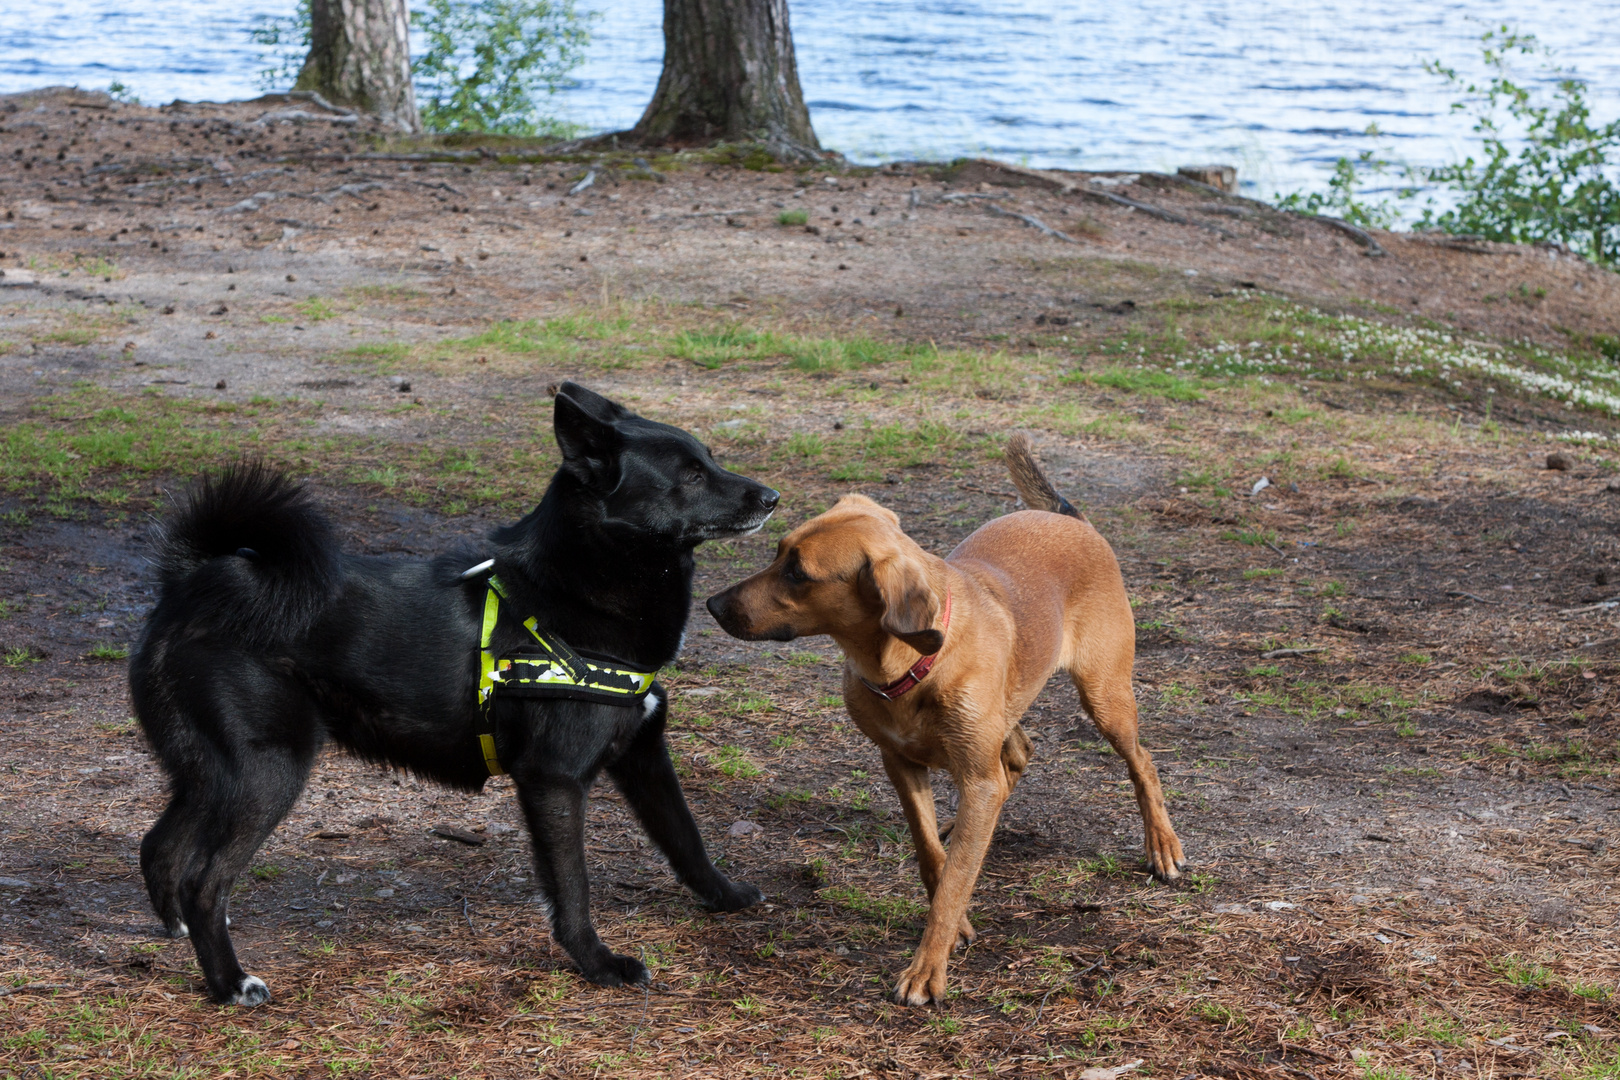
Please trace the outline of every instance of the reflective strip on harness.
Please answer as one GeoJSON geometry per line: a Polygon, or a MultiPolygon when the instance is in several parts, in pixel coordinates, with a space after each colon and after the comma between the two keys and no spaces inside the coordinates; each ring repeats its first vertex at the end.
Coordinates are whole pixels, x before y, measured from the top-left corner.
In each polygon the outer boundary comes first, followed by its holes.
{"type": "Polygon", "coordinates": [[[507,599],[505,587],[494,575],[489,576],[482,623],[478,693],[485,731],[479,735],[483,756],[491,775],[505,773],[497,758],[489,706],[492,696],[551,697],[619,705],[639,705],[650,692],[656,673],[633,671],[602,658],[582,656],[559,638],[542,632],[532,616],[522,622],[539,648],[496,658],[490,644],[499,619],[501,600],[507,599]]]}

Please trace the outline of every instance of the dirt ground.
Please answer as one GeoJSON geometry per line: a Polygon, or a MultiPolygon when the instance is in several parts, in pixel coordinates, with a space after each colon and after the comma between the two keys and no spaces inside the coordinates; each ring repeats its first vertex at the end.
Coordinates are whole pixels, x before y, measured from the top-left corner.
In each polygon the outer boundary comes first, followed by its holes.
{"type": "MultiPolygon", "coordinates": [[[[1380,257],[1334,228],[1147,174],[1073,175],[1092,195],[989,166],[756,171],[721,155],[556,161],[514,146],[387,145],[298,101],[145,108],[62,93],[0,100],[0,767],[0,1076],[1069,1076],[1130,1065],[1161,1078],[1620,1077],[1620,756],[1620,461],[1606,416],[1465,381],[1249,379],[1163,393],[1117,366],[1213,326],[1250,328],[1300,308],[1543,350],[1585,350],[1620,333],[1620,277],[1556,250],[1377,233],[1380,257]],[[761,910],[713,917],[683,893],[610,790],[597,790],[588,832],[598,930],[613,947],[645,956],[656,980],[648,993],[584,985],[549,939],[509,782],[468,797],[330,754],[232,899],[237,950],[277,996],[253,1012],[207,1005],[188,943],[161,940],[136,867],[137,842],[163,804],[162,779],[132,719],[122,657],[152,599],[144,537],[164,494],[231,453],[259,453],[309,476],[356,551],[416,558],[478,536],[537,496],[551,470],[548,386],[568,376],[704,436],[728,465],[783,489],[783,527],[858,489],[895,509],[920,543],[939,554],[1013,504],[994,443],[1022,427],[1062,488],[1115,545],[1138,616],[1137,699],[1194,875],[1179,889],[1148,881],[1126,774],[1057,680],[1027,717],[1036,759],[1004,814],[972,910],[981,940],[954,960],[947,1004],[902,1010],[885,997],[920,934],[925,906],[904,826],[875,752],[844,719],[831,643],[737,643],[696,607],[686,652],[664,679],[674,698],[671,748],[713,853],[770,897],[761,910]]],[[[781,528],[700,552],[699,599],[764,563],[781,528]]]]}

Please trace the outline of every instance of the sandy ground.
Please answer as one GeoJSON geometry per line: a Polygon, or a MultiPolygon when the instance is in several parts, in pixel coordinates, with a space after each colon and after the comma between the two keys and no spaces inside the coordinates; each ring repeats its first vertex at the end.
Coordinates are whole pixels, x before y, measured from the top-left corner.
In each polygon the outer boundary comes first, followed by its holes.
{"type": "MultiPolygon", "coordinates": [[[[158,942],[134,861],[138,839],[162,804],[162,780],[132,723],[121,662],[90,659],[94,646],[129,642],[152,596],[143,560],[147,510],[184,476],[145,475],[124,501],[42,510],[47,492],[5,491],[0,688],[0,981],[28,989],[0,997],[0,1075],[641,1075],[1066,1075],[1140,1059],[1151,1076],[1611,1076],[1616,1066],[1616,678],[1614,613],[1601,607],[1620,571],[1620,502],[1601,454],[1550,472],[1540,438],[1570,418],[1534,399],[1500,402],[1512,439],[1444,438],[1446,424],[1479,431],[1479,407],[1422,393],[1300,389],[1295,405],[1367,425],[1399,407],[1410,426],[1376,445],[1313,429],[1304,450],[1354,452],[1360,475],[1313,475],[1236,511],[1276,542],[1233,543],[1234,511],[1187,490],[1188,458],[1159,447],[1189,431],[1217,454],[1260,453],[1261,409],[1022,381],[917,392],[901,367],[807,378],[774,361],[705,368],[671,355],[602,365],[585,337],[573,358],[516,365],[492,346],[487,366],[460,341],[496,323],[594,312],[676,328],[756,321],[789,332],[1095,360],[1100,340],[1156,331],[1178,303],[1249,288],[1563,350],[1620,330],[1620,278],[1557,251],[1378,234],[1379,257],[1334,228],[1144,174],[1084,178],[1181,221],[983,169],[777,174],[685,159],[600,164],[584,162],[428,160],[420,147],[369,148],[363,133],[275,102],[151,109],[32,97],[0,102],[0,424],[23,430],[81,394],[156,395],[251,410],[264,399],[321,399],[306,431],[400,447],[528,439],[555,379],[573,374],[661,419],[706,431],[733,466],[782,486],[791,522],[849,489],[868,490],[939,553],[1011,504],[998,466],[983,454],[945,450],[856,483],[779,452],[787,436],[929,417],[1001,434],[1052,393],[1129,421],[1112,435],[1034,427],[1039,453],[1117,547],[1139,617],[1138,698],[1196,879],[1182,891],[1145,883],[1128,785],[1060,682],[1031,711],[1037,762],[1006,811],[974,904],[982,941],[952,965],[957,996],[941,1010],[896,1010],[882,994],[919,933],[921,885],[876,754],[842,718],[831,644],[750,645],[726,639],[699,608],[676,671],[674,749],[705,834],[733,872],[766,888],[770,907],[720,919],[695,910],[609,792],[594,800],[590,833],[598,925],[611,944],[647,955],[657,980],[651,996],[585,987],[547,938],[508,784],[468,797],[332,756],[235,897],[237,948],[279,996],[256,1014],[225,1014],[201,1002],[188,946],[158,942]],[[412,368],[367,367],[354,348],[401,345],[412,368]],[[476,831],[476,847],[432,833],[438,824],[476,831]],[[1071,239],[1055,238],[989,207],[1032,216],[1071,239]],[[1262,661],[1281,642],[1321,651],[1262,661]],[[732,439],[728,416],[763,434],[732,439]]],[[[480,536],[501,514],[349,482],[310,464],[354,549],[410,558],[480,536]]],[[[699,598],[763,563],[775,541],[766,535],[704,553],[699,598]]]]}

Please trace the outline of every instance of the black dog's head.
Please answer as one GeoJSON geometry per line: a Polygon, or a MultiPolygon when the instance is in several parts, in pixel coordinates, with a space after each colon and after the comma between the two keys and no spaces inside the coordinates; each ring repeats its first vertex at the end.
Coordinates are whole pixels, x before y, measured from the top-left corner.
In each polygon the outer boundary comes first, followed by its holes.
{"type": "Polygon", "coordinates": [[[554,433],[563,457],[562,471],[584,486],[600,507],[600,523],[607,529],[655,536],[682,545],[751,532],[763,526],[778,503],[778,491],[718,467],[707,448],[683,430],[637,416],[616,403],[572,382],[563,382],[555,398],[554,433]]]}

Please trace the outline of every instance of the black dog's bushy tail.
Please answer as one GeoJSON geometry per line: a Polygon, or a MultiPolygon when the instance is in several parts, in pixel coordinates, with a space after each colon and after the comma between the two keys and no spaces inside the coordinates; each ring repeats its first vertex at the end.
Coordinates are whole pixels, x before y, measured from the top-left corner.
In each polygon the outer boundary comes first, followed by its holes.
{"type": "Polygon", "coordinates": [[[1027,436],[1018,432],[1008,440],[1005,450],[1005,459],[1013,483],[1027,508],[1066,515],[1085,521],[1084,515],[1054,488],[1034,457],[1027,436]]]}
{"type": "Polygon", "coordinates": [[[163,600],[174,601],[193,625],[200,624],[234,642],[264,646],[287,641],[307,631],[335,594],[341,581],[338,542],[326,517],[315,506],[306,488],[260,462],[234,464],[215,476],[205,476],[180,499],[160,526],[155,551],[163,600]]]}

